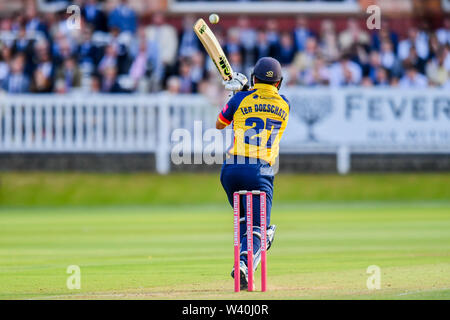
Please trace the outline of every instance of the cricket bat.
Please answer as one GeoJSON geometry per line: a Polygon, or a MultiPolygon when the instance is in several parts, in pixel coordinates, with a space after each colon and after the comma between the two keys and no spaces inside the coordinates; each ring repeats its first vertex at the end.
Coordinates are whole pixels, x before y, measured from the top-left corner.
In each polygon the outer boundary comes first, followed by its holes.
{"type": "Polygon", "coordinates": [[[218,70],[224,81],[228,81],[232,79],[233,72],[228,60],[223,51],[223,50],[214,34],[204,20],[200,18],[196,22],[193,27],[194,31],[199,39],[218,70]]]}

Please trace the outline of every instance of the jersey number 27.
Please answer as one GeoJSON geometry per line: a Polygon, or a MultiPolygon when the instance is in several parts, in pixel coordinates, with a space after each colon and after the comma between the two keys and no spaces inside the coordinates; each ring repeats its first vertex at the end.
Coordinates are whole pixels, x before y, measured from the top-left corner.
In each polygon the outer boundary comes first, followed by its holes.
{"type": "Polygon", "coordinates": [[[262,130],[272,131],[268,139],[266,144],[266,148],[270,149],[272,146],[272,144],[276,137],[283,122],[268,118],[267,118],[265,122],[262,118],[255,117],[246,118],[245,125],[252,127],[245,131],[244,138],[244,143],[252,145],[261,146],[261,138],[255,136],[260,134],[262,130]]]}

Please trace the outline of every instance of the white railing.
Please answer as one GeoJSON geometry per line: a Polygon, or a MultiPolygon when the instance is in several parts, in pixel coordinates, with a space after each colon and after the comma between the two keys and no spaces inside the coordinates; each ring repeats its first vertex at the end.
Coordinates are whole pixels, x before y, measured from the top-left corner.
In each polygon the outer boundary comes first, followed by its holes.
{"type": "MultiPolygon", "coordinates": [[[[192,148],[188,150],[195,155],[204,153],[210,132],[206,133],[206,129],[213,128],[219,108],[198,95],[171,95],[162,93],[149,95],[6,95],[0,96],[0,152],[29,153],[91,153],[154,153],[156,158],[156,168],[159,173],[166,173],[170,171],[172,148],[176,143],[171,139],[175,129],[187,129],[192,148]]],[[[290,101],[291,106],[289,122],[280,146],[280,153],[323,153],[336,155],[338,172],[347,174],[351,167],[351,153],[440,153],[450,154],[450,94],[442,89],[410,90],[388,89],[334,88],[288,88],[282,91],[290,101]]],[[[228,129],[219,152],[223,152],[233,141],[228,129]]]]}
{"type": "Polygon", "coordinates": [[[0,97],[0,152],[81,153],[87,152],[127,153],[151,152],[156,154],[156,166],[159,173],[167,173],[170,168],[170,134],[174,128],[184,128],[192,130],[194,121],[201,121],[205,124],[213,126],[217,111],[206,100],[199,96],[188,95],[170,96],[163,93],[153,95],[104,95],[76,96],[38,95],[13,95],[0,97]]]}

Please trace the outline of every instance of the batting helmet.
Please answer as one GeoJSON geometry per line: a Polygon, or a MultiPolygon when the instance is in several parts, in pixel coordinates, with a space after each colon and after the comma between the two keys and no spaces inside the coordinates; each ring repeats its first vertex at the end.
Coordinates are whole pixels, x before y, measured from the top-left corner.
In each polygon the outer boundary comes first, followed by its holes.
{"type": "Polygon", "coordinates": [[[279,81],[281,82],[283,78],[282,76],[282,72],[280,63],[276,59],[269,57],[263,57],[258,60],[254,68],[252,75],[252,79],[253,81],[253,76],[259,80],[265,83],[275,83],[279,81]]]}

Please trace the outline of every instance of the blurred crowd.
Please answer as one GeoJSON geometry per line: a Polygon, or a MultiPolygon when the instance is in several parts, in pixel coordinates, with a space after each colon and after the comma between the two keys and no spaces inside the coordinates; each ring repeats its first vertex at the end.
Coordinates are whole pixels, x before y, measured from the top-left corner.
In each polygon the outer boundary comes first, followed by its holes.
{"type": "MultiPolygon", "coordinates": [[[[66,23],[69,16],[66,12],[40,14],[32,5],[11,16],[0,19],[0,88],[9,93],[66,93],[75,91],[112,93],[135,92],[158,92],[164,90],[173,93],[201,93],[213,98],[221,95],[220,81],[214,65],[206,55],[192,29],[195,20],[194,16],[184,16],[182,28],[178,30],[167,22],[163,13],[155,13],[148,24],[139,23],[138,15],[125,0],[120,1],[114,9],[107,11],[95,0],[81,1],[81,28],[72,28],[66,23]]],[[[281,30],[277,19],[268,19],[265,28],[255,30],[247,17],[240,17],[232,28],[222,29],[219,24],[213,28],[234,70],[250,76],[252,67],[260,57],[269,56],[277,58],[284,68],[284,86],[351,86],[378,87],[389,86],[407,88],[440,87],[450,88],[450,19],[446,18],[442,26],[436,30],[420,26],[409,28],[402,37],[391,28],[387,22],[383,22],[380,30],[369,31],[356,20],[349,17],[345,30],[338,31],[333,21],[326,19],[321,21],[320,30],[311,31],[307,17],[297,17],[295,29],[288,31],[281,30]]]]}
{"type": "Polygon", "coordinates": [[[295,1],[312,2],[355,2],[358,0],[176,0],[174,1],[183,2],[203,2],[208,1],[215,2],[213,1],[230,2],[263,2],[267,1],[276,2],[291,2],[295,1]]]}

